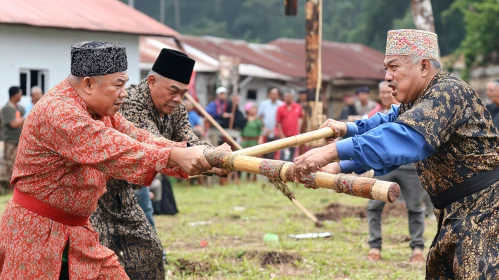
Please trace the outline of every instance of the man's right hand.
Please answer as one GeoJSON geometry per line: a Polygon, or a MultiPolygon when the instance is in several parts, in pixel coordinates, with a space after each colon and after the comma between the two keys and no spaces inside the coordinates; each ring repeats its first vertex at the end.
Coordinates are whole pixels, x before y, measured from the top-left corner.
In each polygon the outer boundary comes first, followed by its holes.
{"type": "Polygon", "coordinates": [[[324,128],[327,127],[331,128],[334,132],[333,136],[325,139],[329,142],[335,139],[336,138],[346,135],[347,131],[347,126],[345,122],[341,122],[331,119],[329,119],[321,125],[320,128],[324,128]]]}
{"type": "Polygon", "coordinates": [[[202,173],[212,169],[212,166],[208,162],[205,157],[203,152],[206,147],[202,146],[193,146],[195,147],[181,148],[172,148],[169,159],[168,163],[168,167],[173,167],[177,166],[185,172],[190,175],[198,175],[202,173]]]}

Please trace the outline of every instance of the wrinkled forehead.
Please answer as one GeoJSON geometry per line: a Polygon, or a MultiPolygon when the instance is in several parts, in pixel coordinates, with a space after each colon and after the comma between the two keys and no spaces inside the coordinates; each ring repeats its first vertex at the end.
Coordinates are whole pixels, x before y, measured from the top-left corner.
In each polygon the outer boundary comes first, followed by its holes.
{"type": "Polygon", "coordinates": [[[401,64],[408,63],[409,61],[409,56],[405,55],[386,55],[383,63],[384,63],[385,66],[387,66],[394,63],[401,64]]]}
{"type": "Polygon", "coordinates": [[[168,88],[177,91],[187,91],[189,86],[190,85],[171,79],[166,77],[162,77],[164,78],[160,81],[163,88],[168,88]]]}

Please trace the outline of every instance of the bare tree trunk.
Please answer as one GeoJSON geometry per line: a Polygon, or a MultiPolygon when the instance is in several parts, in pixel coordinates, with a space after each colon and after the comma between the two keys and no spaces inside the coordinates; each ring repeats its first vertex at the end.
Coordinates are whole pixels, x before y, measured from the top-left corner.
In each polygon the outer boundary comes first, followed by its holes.
{"type": "Polygon", "coordinates": [[[413,17],[414,22],[417,29],[427,31],[435,32],[434,21],[433,13],[431,4],[431,0],[411,0],[411,9],[413,17]]]}
{"type": "Polygon", "coordinates": [[[173,0],[174,9],[175,15],[175,26],[176,30],[179,30],[181,26],[181,21],[180,4],[180,0],[173,0]]]}
{"type": "Polygon", "coordinates": [[[134,2],[136,1],[132,0],[129,0],[129,6],[134,7],[134,2]]]}

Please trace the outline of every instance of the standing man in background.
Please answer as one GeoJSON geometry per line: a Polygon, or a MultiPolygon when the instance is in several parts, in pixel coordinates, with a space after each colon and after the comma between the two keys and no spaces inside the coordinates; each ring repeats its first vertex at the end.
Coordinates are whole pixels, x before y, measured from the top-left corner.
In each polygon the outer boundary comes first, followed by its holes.
{"type": "Polygon", "coordinates": [[[43,91],[42,91],[41,87],[36,86],[32,88],[31,91],[32,106],[33,106],[41,99],[43,95],[43,91]]]}
{"type": "Polygon", "coordinates": [[[494,80],[496,81],[489,81],[487,84],[487,91],[486,91],[488,99],[492,102],[486,106],[487,109],[490,113],[493,121],[496,127],[499,127],[499,80],[494,80]]]}
{"type": "MultiPolygon", "coordinates": [[[[294,136],[299,134],[301,125],[301,119],[303,116],[302,107],[298,104],[294,102],[294,96],[295,94],[293,90],[289,90],[284,93],[283,98],[285,103],[278,108],[277,113],[277,124],[280,138],[284,138],[294,136]]],[[[288,161],[292,161],[294,158],[296,147],[290,147],[281,151],[281,160],[288,161]]]]}
{"type": "Polygon", "coordinates": [[[375,108],[377,104],[376,102],[370,99],[369,92],[369,88],[367,87],[360,87],[362,88],[357,88],[355,92],[357,96],[357,101],[355,101],[355,107],[357,114],[363,116],[367,114],[375,108]]]}
{"type": "Polygon", "coordinates": [[[4,155],[6,163],[6,171],[9,184],[11,180],[14,165],[17,153],[18,145],[24,122],[25,109],[19,104],[22,96],[22,90],[17,86],[12,86],[9,90],[9,102],[3,107],[2,112],[3,123],[4,155]]]}
{"type": "MultiPolygon", "coordinates": [[[[261,119],[263,123],[263,133],[265,137],[265,142],[271,142],[275,140],[277,136],[275,132],[276,128],[276,120],[277,110],[283,103],[279,98],[279,90],[276,88],[271,88],[268,93],[268,99],[264,100],[259,106],[258,115],[261,119]]],[[[274,152],[263,155],[264,158],[269,159],[274,159],[274,152]]]]}

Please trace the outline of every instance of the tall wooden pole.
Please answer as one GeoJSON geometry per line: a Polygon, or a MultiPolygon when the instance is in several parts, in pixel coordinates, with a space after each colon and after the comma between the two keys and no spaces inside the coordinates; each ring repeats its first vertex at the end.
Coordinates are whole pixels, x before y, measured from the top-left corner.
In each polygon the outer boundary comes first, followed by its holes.
{"type": "MultiPolygon", "coordinates": [[[[319,100],[322,82],[321,56],[322,34],[322,0],[307,0],[305,7],[306,25],[305,52],[306,50],[306,83],[309,105],[311,109],[310,115],[307,119],[307,131],[312,131],[317,129],[321,125],[324,120],[323,115],[323,104],[319,100]]],[[[310,144],[313,146],[318,146],[324,143],[320,141],[310,144]]]]}
{"type": "Polygon", "coordinates": [[[413,17],[414,22],[417,29],[426,31],[435,32],[434,20],[432,8],[431,4],[431,0],[411,0],[411,10],[413,17]]]}

